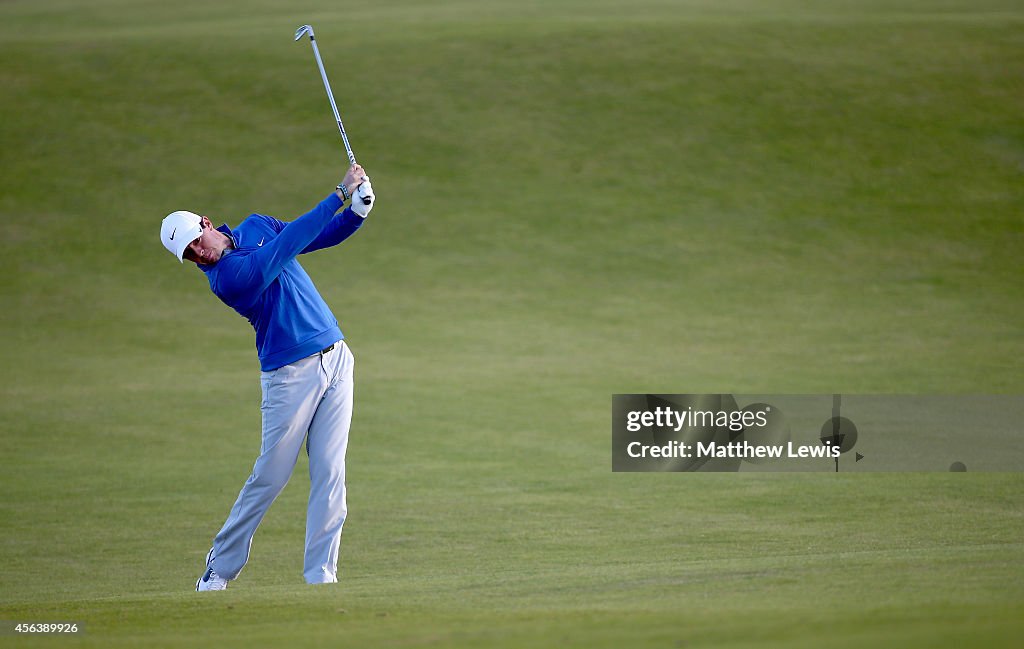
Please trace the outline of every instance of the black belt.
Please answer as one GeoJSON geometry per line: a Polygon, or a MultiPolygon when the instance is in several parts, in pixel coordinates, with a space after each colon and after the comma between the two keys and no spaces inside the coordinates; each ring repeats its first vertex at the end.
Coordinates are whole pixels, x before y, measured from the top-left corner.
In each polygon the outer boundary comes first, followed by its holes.
{"type": "Polygon", "coordinates": [[[319,351],[320,354],[325,354],[333,350],[337,344],[338,343],[335,343],[319,351]]]}

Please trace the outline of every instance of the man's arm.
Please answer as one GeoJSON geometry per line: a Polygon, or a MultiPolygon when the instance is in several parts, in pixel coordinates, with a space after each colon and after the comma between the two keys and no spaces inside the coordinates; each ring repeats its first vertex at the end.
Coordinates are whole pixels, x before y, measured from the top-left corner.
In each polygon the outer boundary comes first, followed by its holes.
{"type": "Polygon", "coordinates": [[[342,205],[341,199],[332,193],[309,212],[284,226],[278,235],[250,254],[237,258],[226,257],[219,262],[232,268],[230,273],[223,275],[221,289],[232,302],[253,300],[260,294],[277,278],[284,266],[304,250],[320,234],[342,205]]]}
{"type": "Polygon", "coordinates": [[[353,234],[359,229],[370,211],[374,199],[368,176],[360,165],[356,164],[351,167],[342,184],[336,190],[335,195],[344,200],[350,197],[352,202],[349,207],[339,214],[335,216],[311,244],[304,249],[301,253],[307,253],[339,244],[353,234]],[[369,196],[368,202],[363,201],[364,196],[369,196]]]}
{"type": "MultiPolygon", "coordinates": [[[[221,260],[234,267],[233,272],[225,274],[221,290],[225,296],[230,296],[231,302],[248,302],[255,299],[276,279],[287,263],[303,252],[307,251],[326,229],[331,230],[333,238],[344,234],[343,238],[349,236],[358,226],[353,227],[346,214],[359,221],[363,220],[349,209],[343,214],[337,229],[328,227],[334,219],[335,213],[342,207],[344,198],[340,188],[323,200],[310,212],[287,224],[282,224],[277,236],[254,252],[239,259],[221,260]]],[[[358,188],[366,178],[365,172],[359,164],[350,167],[343,181],[346,187],[358,188]]]]}
{"type": "Polygon", "coordinates": [[[337,245],[355,233],[363,223],[365,219],[353,212],[351,208],[347,208],[342,212],[335,216],[314,240],[306,248],[301,251],[302,254],[337,245]]]}

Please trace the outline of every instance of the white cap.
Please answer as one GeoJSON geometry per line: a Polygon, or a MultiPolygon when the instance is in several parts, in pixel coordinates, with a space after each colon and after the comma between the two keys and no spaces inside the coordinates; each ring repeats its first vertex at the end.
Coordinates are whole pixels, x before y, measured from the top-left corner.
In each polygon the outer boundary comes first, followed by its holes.
{"type": "Polygon", "coordinates": [[[202,231],[201,227],[202,217],[189,211],[175,211],[164,218],[161,228],[161,240],[164,246],[183,263],[183,253],[189,245],[201,235],[202,231]]]}

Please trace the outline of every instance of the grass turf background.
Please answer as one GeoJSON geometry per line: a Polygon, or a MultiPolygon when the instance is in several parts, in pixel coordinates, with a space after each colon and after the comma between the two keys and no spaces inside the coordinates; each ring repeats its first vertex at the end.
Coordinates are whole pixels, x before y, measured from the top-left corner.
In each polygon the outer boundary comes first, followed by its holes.
{"type": "MultiPolygon", "coordinates": [[[[394,646],[1014,646],[1024,628],[1020,475],[612,475],[608,447],[609,395],[616,392],[1021,392],[1024,163],[1024,12],[1013,2],[381,2],[362,7],[306,2],[8,2],[0,5],[0,349],[2,353],[0,619],[77,619],[87,623],[81,646],[301,645],[394,646]],[[308,45],[290,41],[294,28],[312,22],[356,153],[373,177],[380,201],[364,230],[340,248],[303,259],[346,333],[357,359],[356,410],[349,464],[350,508],[338,588],[310,590],[301,583],[306,460],[257,533],[250,565],[224,596],[200,598],[190,591],[205,552],[259,450],[257,369],[249,326],[212,297],[195,269],[177,267],[157,242],[158,219],[173,209],[192,209],[233,225],[253,210],[292,219],[324,196],[343,174],[344,158],[308,45]]],[[[69,639],[0,638],[0,643],[68,645],[69,639]]]]}

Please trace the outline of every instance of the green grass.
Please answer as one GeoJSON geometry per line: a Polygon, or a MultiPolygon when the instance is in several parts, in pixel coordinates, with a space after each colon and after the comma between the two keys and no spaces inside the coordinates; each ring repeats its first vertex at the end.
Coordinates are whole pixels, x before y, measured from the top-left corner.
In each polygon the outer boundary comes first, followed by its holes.
{"type": "Polygon", "coordinates": [[[342,3],[57,1],[0,3],[0,344],[5,370],[0,386],[0,619],[84,620],[88,634],[79,640],[0,638],[10,646],[276,646],[901,647],[1018,646],[1024,620],[1024,479],[1019,474],[801,475],[641,475],[609,473],[610,394],[623,392],[852,393],[1020,393],[1024,350],[1024,120],[1024,11],[1014,2],[735,1],[342,3]],[[202,558],[258,452],[259,386],[250,328],[210,294],[199,272],[175,265],[156,239],[159,220],[173,209],[192,209],[233,225],[253,211],[291,219],[315,204],[342,176],[345,160],[308,46],[290,40],[303,22],[313,23],[354,148],[373,178],[380,201],[364,230],[341,247],[303,260],[346,332],[357,359],[356,411],[349,457],[350,509],[338,587],[310,589],[300,579],[307,474],[304,461],[256,535],[251,562],[228,592],[208,598],[191,592],[202,558]]]}

